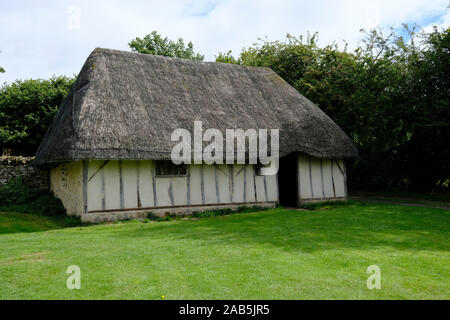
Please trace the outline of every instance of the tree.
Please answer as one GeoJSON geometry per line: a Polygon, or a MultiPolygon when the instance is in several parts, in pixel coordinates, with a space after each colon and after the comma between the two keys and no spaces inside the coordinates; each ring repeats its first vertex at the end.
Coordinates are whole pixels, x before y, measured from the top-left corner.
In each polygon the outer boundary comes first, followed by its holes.
{"type": "Polygon", "coordinates": [[[48,80],[17,80],[10,84],[4,84],[0,89],[0,150],[5,151],[10,149],[13,154],[28,155],[34,155],[59,107],[68,93],[75,79],[62,76],[58,77],[53,77],[48,80]]]}
{"type": "Polygon", "coordinates": [[[428,191],[439,188],[448,188],[450,177],[450,155],[447,141],[450,134],[450,108],[448,75],[450,71],[450,41],[449,30],[435,30],[431,33],[416,33],[414,27],[411,31],[405,26],[408,37],[405,41],[394,29],[387,35],[377,29],[366,32],[361,45],[349,53],[346,46],[341,50],[335,43],[322,47],[317,46],[317,34],[295,37],[288,35],[284,41],[270,41],[263,39],[248,48],[244,48],[237,59],[229,52],[216,55],[216,61],[220,62],[269,67],[273,70],[330,116],[353,140],[360,153],[362,159],[349,165],[349,185],[354,189],[370,189],[395,188],[419,191],[428,191]]]}
{"type": "Polygon", "coordinates": [[[450,82],[449,78],[450,70],[450,28],[443,30],[434,29],[431,33],[418,35],[418,46],[414,43],[406,45],[402,43],[401,48],[405,47],[405,58],[408,68],[408,77],[405,85],[404,94],[408,101],[409,110],[408,115],[408,121],[405,125],[409,135],[407,143],[401,145],[399,152],[402,156],[401,160],[404,165],[405,175],[409,177],[412,185],[417,186],[420,191],[432,189],[436,184],[442,187],[447,186],[450,182],[450,154],[448,144],[450,133],[450,82]]]}
{"type": "Polygon", "coordinates": [[[226,63],[237,64],[241,64],[242,62],[239,57],[238,59],[234,58],[232,54],[232,50],[229,50],[229,51],[225,53],[219,52],[219,54],[215,56],[216,63],[217,62],[226,63]]]}
{"type": "Polygon", "coordinates": [[[159,34],[155,30],[153,32],[147,35],[142,39],[138,37],[134,39],[128,44],[132,50],[140,53],[182,58],[194,60],[203,61],[204,56],[198,53],[195,53],[192,42],[189,42],[186,47],[183,38],[179,38],[177,42],[171,40],[166,37],[164,38],[159,34]]]}

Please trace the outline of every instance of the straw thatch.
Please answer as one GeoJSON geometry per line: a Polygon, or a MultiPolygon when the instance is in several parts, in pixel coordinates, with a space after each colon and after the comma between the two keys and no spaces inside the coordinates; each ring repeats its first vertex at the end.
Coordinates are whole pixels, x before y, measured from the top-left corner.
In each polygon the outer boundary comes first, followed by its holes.
{"type": "Polygon", "coordinates": [[[357,157],[358,153],[349,137],[326,115],[270,69],[209,62],[200,62],[98,48],[90,54],[70,92],[52,123],[36,155],[36,164],[92,159],[169,159],[171,150],[175,143],[170,140],[172,131],[177,128],[185,128],[192,132],[194,120],[202,120],[204,129],[215,128],[224,131],[228,128],[255,128],[280,129],[280,156],[299,152],[322,158],[342,158],[357,157]]]}

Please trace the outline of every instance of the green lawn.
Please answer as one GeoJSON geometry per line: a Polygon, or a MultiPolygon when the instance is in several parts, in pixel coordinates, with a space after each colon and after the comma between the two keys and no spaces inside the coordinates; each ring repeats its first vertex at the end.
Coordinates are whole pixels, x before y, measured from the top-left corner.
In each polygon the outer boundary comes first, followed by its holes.
{"type": "Polygon", "coordinates": [[[6,299],[118,299],[188,299],[450,299],[450,220],[449,211],[432,208],[418,208],[372,203],[368,204],[355,202],[322,210],[302,211],[280,209],[218,217],[153,223],[133,222],[88,226],[27,233],[0,234],[0,299],[6,299]],[[78,265],[81,269],[81,290],[67,290],[65,269],[70,265],[78,265]],[[382,290],[368,290],[366,286],[367,275],[366,270],[369,265],[377,265],[381,268],[382,290]]]}
{"type": "Polygon", "coordinates": [[[30,232],[43,231],[68,227],[80,224],[79,220],[71,217],[62,217],[60,216],[48,217],[30,214],[19,213],[15,212],[0,212],[0,241],[2,234],[30,232]]]}

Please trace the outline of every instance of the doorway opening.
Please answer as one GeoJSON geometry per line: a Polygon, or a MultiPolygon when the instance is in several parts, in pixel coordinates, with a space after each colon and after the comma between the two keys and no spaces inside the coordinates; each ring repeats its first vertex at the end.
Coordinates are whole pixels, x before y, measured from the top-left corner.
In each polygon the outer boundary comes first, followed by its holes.
{"type": "Polygon", "coordinates": [[[278,175],[279,201],[282,206],[296,207],[298,204],[298,157],[296,153],[280,158],[280,160],[278,175]]]}

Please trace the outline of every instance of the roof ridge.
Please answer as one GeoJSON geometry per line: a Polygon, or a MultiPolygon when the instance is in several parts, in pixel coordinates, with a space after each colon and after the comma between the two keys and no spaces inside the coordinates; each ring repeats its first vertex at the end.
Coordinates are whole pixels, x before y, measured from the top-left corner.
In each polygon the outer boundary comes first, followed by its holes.
{"type": "Polygon", "coordinates": [[[90,54],[89,56],[99,53],[105,52],[106,53],[124,54],[137,55],[144,57],[154,57],[155,59],[168,60],[177,61],[181,61],[190,63],[209,64],[214,64],[225,65],[235,67],[241,67],[251,69],[257,69],[270,70],[269,74],[270,73],[275,73],[272,69],[268,67],[258,66],[252,66],[237,64],[221,62],[211,61],[206,61],[194,60],[186,58],[174,57],[164,56],[162,55],[148,54],[132,51],[113,49],[108,48],[96,47],[90,54]]]}

